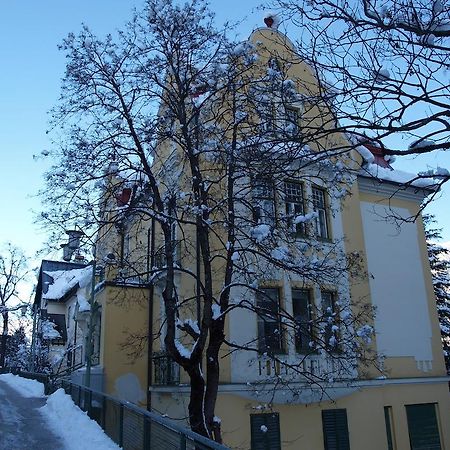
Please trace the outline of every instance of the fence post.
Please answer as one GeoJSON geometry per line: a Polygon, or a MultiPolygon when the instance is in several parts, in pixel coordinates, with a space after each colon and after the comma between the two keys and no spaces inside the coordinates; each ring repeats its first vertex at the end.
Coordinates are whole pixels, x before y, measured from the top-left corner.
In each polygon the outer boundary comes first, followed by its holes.
{"type": "Polygon", "coordinates": [[[186,450],[186,438],[184,434],[181,434],[180,437],[180,450],[186,450]]]}
{"type": "Polygon", "coordinates": [[[90,390],[88,390],[88,405],[86,409],[89,417],[92,419],[92,391],[90,390]]]}
{"type": "Polygon", "coordinates": [[[104,395],[102,398],[102,427],[106,432],[106,398],[104,395]]]}
{"type": "Polygon", "coordinates": [[[150,419],[145,416],[144,417],[144,450],[149,450],[151,447],[151,423],[152,423],[151,419],[150,419]]]}
{"type": "Polygon", "coordinates": [[[119,415],[119,446],[122,447],[123,445],[123,426],[124,412],[124,408],[123,404],[120,404],[119,415]]]}

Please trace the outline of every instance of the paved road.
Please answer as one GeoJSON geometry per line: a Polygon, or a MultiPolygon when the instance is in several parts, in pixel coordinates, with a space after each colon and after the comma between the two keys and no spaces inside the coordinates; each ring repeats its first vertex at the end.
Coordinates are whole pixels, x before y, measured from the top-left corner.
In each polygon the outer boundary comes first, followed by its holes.
{"type": "Polygon", "coordinates": [[[0,380],[0,450],[63,450],[64,446],[58,437],[53,434],[46,425],[46,421],[38,410],[46,403],[46,398],[25,398],[11,388],[4,382],[0,380]]]}

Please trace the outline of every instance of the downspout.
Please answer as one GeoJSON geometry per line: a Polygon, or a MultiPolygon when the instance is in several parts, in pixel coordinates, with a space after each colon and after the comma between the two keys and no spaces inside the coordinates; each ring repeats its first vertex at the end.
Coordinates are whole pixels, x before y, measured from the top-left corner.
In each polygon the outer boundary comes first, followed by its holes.
{"type": "Polygon", "coordinates": [[[154,286],[153,280],[150,277],[150,273],[155,265],[155,220],[152,216],[151,225],[151,229],[148,230],[147,241],[148,252],[147,259],[147,281],[149,285],[148,320],[148,353],[147,376],[147,410],[151,411],[151,392],[150,388],[152,384],[153,360],[153,308],[154,286]]]}

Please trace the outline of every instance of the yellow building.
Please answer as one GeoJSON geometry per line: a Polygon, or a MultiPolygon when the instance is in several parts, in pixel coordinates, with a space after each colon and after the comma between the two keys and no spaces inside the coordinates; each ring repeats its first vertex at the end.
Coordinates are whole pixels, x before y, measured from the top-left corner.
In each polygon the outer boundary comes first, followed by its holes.
{"type": "MultiPolygon", "coordinates": [[[[307,100],[324,88],[311,69],[296,56],[287,38],[272,27],[255,30],[249,38],[256,51],[254,74],[281,69],[300,95],[279,111],[277,106],[264,126],[272,129],[289,120],[291,133],[309,133],[308,141],[313,153],[342,147],[342,156],[301,166],[301,154],[292,173],[277,182],[274,194],[267,185],[270,172],[248,183],[254,190],[243,191],[251,206],[240,209],[242,220],[252,225],[240,240],[260,242],[284,231],[291,238],[272,250],[270,265],[253,257],[245,263],[256,274],[255,285],[264,297],[236,282],[231,295],[240,306],[228,311],[225,330],[228,344],[222,350],[220,381],[216,413],[221,420],[221,431],[224,443],[234,449],[354,449],[358,450],[450,448],[450,400],[432,284],[420,211],[420,202],[433,191],[432,181],[410,182],[414,178],[391,168],[381,149],[366,143],[351,150],[345,137],[333,132],[334,120],[329,108],[307,100]],[[319,282],[278,266],[287,253],[332,264],[357,259],[359,265],[342,267],[339,275],[319,282]],[[338,342],[345,328],[355,342],[365,341],[368,358],[363,359],[356,349],[353,357],[344,356],[338,342]],[[367,312],[366,325],[353,327],[349,320],[367,312]],[[321,315],[319,332],[312,332],[313,315],[321,315]],[[347,177],[336,179],[334,168],[347,169],[347,177]],[[320,338],[328,351],[315,351],[314,347],[320,338]],[[285,319],[274,319],[273,304],[285,319]],[[250,347],[252,351],[236,351],[232,345],[250,347]],[[266,311],[258,314],[244,302],[266,311]],[[295,326],[288,326],[288,317],[294,318],[295,326]]],[[[135,196],[133,182],[111,181],[113,195],[105,202],[105,224],[120,216],[120,224],[105,226],[97,242],[97,262],[104,266],[104,279],[96,288],[96,300],[101,306],[101,338],[100,361],[106,391],[133,402],[148,405],[171,418],[186,419],[190,390],[187,376],[164,352],[165,321],[161,298],[165,275],[160,229],[138,211],[145,207],[145,191],[135,196]],[[140,208],[127,208],[132,198],[139,200],[140,208]]],[[[187,220],[174,226],[175,283],[180,305],[197,296],[198,288],[188,274],[197,271],[192,221],[187,220]]],[[[155,172],[166,189],[182,189],[188,182],[176,144],[164,142],[154,160],[155,172]]],[[[227,246],[223,230],[216,229],[217,242],[212,242],[216,277],[213,281],[217,292],[223,287],[221,255],[227,246]]],[[[180,323],[196,326],[196,308],[179,306],[180,323]]],[[[179,348],[187,352],[192,341],[179,331],[179,348]]],[[[204,172],[215,173],[217,162],[204,159],[204,172]]],[[[281,146],[273,152],[280,161],[285,150],[281,146]]],[[[226,185],[217,184],[216,199],[226,185]]],[[[345,347],[350,355],[350,340],[347,335],[345,347]]],[[[236,251],[236,264],[245,264],[239,257],[236,251]]],[[[247,133],[256,132],[249,125],[247,133]]]]}

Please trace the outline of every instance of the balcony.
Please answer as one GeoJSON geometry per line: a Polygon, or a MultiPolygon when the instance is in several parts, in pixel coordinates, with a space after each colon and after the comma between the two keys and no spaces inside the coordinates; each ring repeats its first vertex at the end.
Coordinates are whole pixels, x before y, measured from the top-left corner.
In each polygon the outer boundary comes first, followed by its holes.
{"type": "Polygon", "coordinates": [[[257,367],[256,380],[261,381],[268,377],[287,376],[291,376],[301,382],[301,375],[299,378],[299,372],[303,372],[315,377],[329,379],[329,378],[342,379],[353,379],[356,375],[355,370],[352,366],[351,361],[347,359],[333,358],[316,355],[311,355],[304,358],[299,361],[294,359],[287,358],[285,362],[297,368],[295,369],[289,368],[281,362],[270,358],[262,357],[258,358],[257,363],[257,367]]]}
{"type": "Polygon", "coordinates": [[[154,376],[154,385],[167,386],[178,385],[180,381],[180,367],[177,363],[172,360],[171,356],[164,352],[154,352],[153,356],[154,376]]]}

